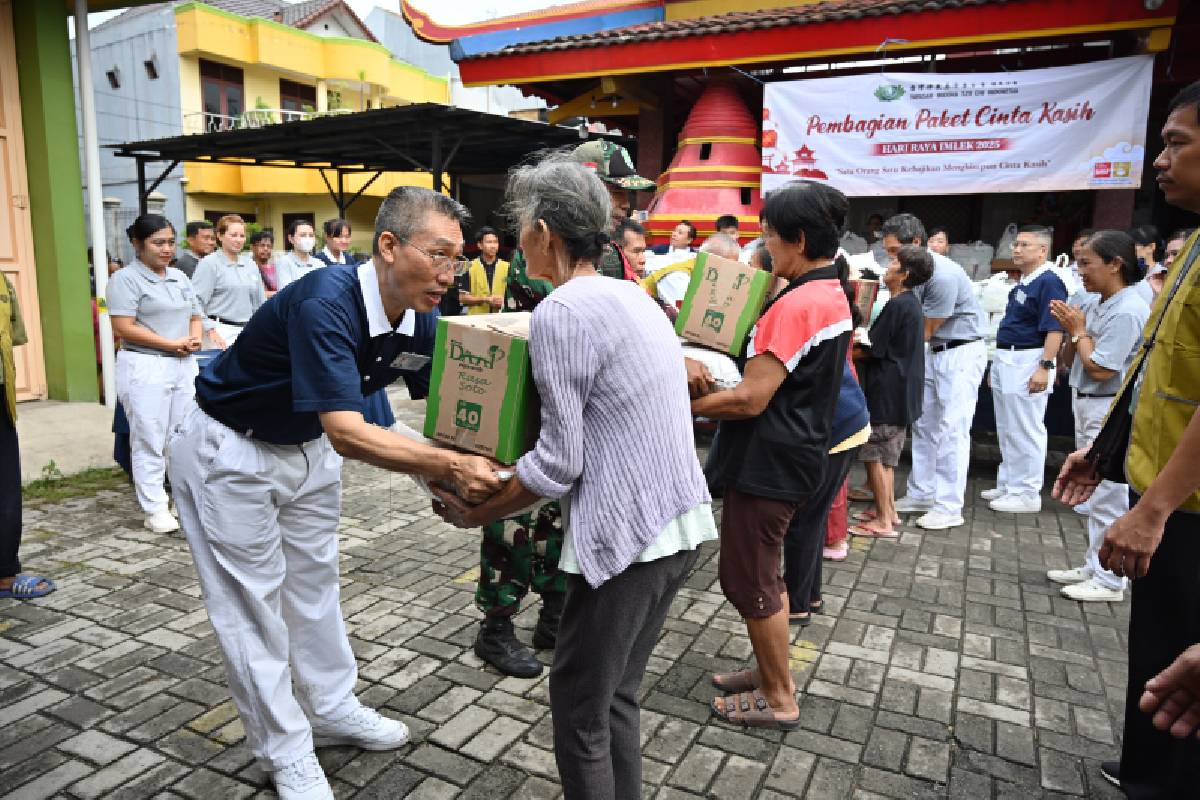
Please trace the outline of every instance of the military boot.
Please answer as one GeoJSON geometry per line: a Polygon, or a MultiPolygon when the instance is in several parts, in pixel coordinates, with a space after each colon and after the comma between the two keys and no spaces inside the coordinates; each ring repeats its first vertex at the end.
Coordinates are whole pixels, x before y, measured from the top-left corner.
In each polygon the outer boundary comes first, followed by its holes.
{"type": "Polygon", "coordinates": [[[542,673],[542,665],[531,651],[516,638],[511,618],[506,617],[484,618],[473,647],[476,655],[493,666],[505,675],[521,678],[534,678],[542,673]]]}
{"type": "Polygon", "coordinates": [[[532,639],[532,643],[536,649],[554,649],[556,645],[557,635],[565,600],[565,594],[561,592],[548,592],[542,595],[542,604],[532,639]]]}

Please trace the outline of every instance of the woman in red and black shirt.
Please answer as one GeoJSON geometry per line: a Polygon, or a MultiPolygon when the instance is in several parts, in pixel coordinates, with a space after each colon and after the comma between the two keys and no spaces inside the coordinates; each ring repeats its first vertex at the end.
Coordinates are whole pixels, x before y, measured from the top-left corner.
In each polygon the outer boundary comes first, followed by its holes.
{"type": "Polygon", "coordinates": [[[734,389],[710,394],[692,401],[693,414],[721,420],[707,472],[713,491],[723,491],[719,576],[723,592],[745,620],[757,662],[754,669],[714,676],[713,685],[733,695],[713,700],[712,713],[729,721],[750,726],[793,729],[800,723],[794,683],[788,667],[789,633],[787,590],[779,571],[782,543],[791,518],[820,487],[827,465],[833,415],[852,333],[851,313],[834,261],[848,209],[846,197],[832,186],[798,180],[770,194],[761,214],[764,243],[772,257],[775,275],[790,281],[787,287],[767,305],[747,342],[743,382],[734,389]]]}

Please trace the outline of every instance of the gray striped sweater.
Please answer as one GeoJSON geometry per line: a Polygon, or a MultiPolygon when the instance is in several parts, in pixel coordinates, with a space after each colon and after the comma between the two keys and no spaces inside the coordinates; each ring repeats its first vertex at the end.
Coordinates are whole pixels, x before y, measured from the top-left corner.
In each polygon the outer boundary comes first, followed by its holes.
{"type": "Polygon", "coordinates": [[[670,322],[642,288],[633,283],[605,277],[577,277],[562,285],[538,305],[531,318],[530,347],[534,378],[541,398],[541,428],[537,444],[517,464],[517,476],[528,489],[546,498],[570,498],[570,528],[583,576],[593,588],[625,570],[673,518],[711,499],[695,450],[683,354],[670,322]]]}

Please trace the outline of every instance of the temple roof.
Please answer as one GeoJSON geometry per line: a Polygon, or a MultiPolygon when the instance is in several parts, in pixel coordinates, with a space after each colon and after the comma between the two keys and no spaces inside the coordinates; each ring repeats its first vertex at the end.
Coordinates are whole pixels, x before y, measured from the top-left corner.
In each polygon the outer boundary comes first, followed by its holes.
{"type": "Polygon", "coordinates": [[[832,22],[840,22],[957,8],[1004,4],[1014,0],[828,0],[824,2],[759,11],[737,12],[696,18],[657,22],[508,46],[497,50],[471,56],[472,60],[492,57],[557,52],[586,48],[645,43],[727,33],[738,33],[832,22]]]}

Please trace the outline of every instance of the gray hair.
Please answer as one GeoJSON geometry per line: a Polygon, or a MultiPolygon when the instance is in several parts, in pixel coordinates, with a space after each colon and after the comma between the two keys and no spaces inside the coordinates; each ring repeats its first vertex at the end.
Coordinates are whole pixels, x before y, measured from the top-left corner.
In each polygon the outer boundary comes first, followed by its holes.
{"type": "Polygon", "coordinates": [[[901,213],[891,217],[884,222],[881,231],[881,236],[895,236],[901,244],[912,244],[925,245],[927,241],[926,229],[920,220],[914,215],[907,213],[901,213]]]}
{"type": "Polygon", "coordinates": [[[594,172],[573,159],[569,152],[552,152],[536,163],[517,167],[510,172],[506,195],[506,208],[509,218],[521,228],[543,221],[549,230],[562,239],[572,260],[596,260],[607,245],[607,236],[603,235],[608,229],[611,221],[612,202],[608,190],[594,172]]]}
{"type": "Polygon", "coordinates": [[[406,240],[421,232],[430,215],[439,215],[453,219],[462,226],[470,220],[470,213],[467,208],[455,200],[440,193],[420,187],[402,186],[392,190],[383,201],[376,216],[372,252],[378,256],[380,235],[385,231],[406,240]]]}
{"type": "Polygon", "coordinates": [[[731,234],[717,233],[708,238],[699,248],[700,252],[710,253],[719,257],[736,261],[741,253],[741,249],[736,239],[731,234]]]}

